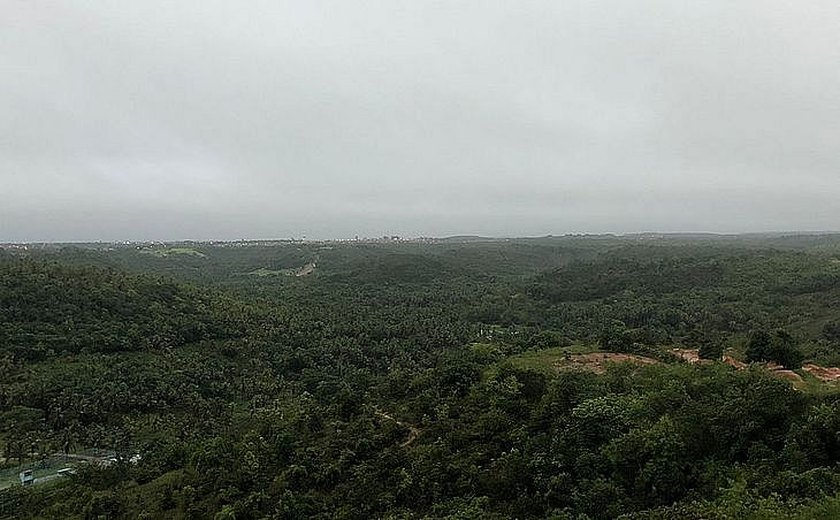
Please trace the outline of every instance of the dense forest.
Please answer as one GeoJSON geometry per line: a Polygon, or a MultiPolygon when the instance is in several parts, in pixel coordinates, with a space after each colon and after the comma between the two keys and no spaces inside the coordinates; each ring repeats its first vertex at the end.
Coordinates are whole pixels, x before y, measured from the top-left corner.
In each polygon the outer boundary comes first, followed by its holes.
{"type": "Polygon", "coordinates": [[[511,518],[624,519],[840,519],[840,379],[840,293],[840,236],[576,236],[510,240],[456,239],[427,241],[28,245],[0,249],[0,518],[433,519],[511,518]],[[31,468],[35,483],[22,486],[19,473],[31,468]]]}

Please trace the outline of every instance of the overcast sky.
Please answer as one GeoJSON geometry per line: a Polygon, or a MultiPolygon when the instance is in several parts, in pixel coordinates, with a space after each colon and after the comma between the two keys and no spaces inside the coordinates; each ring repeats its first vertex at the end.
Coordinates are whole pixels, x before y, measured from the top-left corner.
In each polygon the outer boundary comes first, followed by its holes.
{"type": "Polygon", "coordinates": [[[0,241],[251,238],[477,234],[503,236],[576,232],[840,230],[840,4],[835,0],[734,0],[365,1],[3,0],[0,9],[0,241]]]}

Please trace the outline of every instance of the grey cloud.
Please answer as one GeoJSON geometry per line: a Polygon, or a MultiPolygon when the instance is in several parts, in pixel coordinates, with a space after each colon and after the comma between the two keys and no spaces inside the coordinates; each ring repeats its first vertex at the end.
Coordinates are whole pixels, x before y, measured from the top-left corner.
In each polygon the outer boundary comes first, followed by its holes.
{"type": "Polygon", "coordinates": [[[214,238],[476,233],[502,235],[616,231],[743,231],[836,229],[840,208],[833,200],[840,191],[840,43],[836,38],[840,8],[835,2],[743,1],[676,2],[672,1],[364,2],[140,2],[68,1],[45,4],[9,0],[0,21],[0,240],[49,240],[214,238]]]}

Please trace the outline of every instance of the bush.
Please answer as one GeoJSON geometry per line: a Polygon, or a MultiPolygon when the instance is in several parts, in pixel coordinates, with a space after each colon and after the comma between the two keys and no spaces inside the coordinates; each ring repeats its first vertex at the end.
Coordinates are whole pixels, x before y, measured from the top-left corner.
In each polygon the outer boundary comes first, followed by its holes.
{"type": "Polygon", "coordinates": [[[798,349],[792,336],[784,330],[779,330],[775,331],[771,334],[764,331],[760,330],[752,333],[745,352],[747,361],[751,362],[770,361],[777,363],[788,369],[794,369],[800,367],[804,358],[803,354],[798,349]]]}

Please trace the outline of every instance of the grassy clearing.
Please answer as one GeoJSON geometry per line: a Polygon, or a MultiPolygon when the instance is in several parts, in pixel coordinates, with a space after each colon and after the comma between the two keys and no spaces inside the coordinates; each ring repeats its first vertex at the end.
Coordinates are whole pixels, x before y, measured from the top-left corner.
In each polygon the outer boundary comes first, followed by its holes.
{"type": "Polygon", "coordinates": [[[801,376],[802,380],[794,383],[794,387],[799,390],[809,394],[822,395],[828,395],[840,393],[840,385],[836,382],[827,382],[823,381],[806,371],[806,370],[799,369],[794,371],[801,376]]]}
{"type": "Polygon", "coordinates": [[[555,373],[557,364],[563,361],[572,355],[593,353],[599,351],[597,345],[577,344],[564,347],[558,347],[532,352],[528,352],[509,358],[508,361],[516,367],[523,369],[531,369],[551,373],[555,373]]]}
{"type": "Polygon", "coordinates": [[[19,471],[23,471],[16,466],[15,467],[5,468],[0,471],[0,490],[5,489],[15,484],[19,483],[19,471]]]}
{"type": "Polygon", "coordinates": [[[18,465],[8,466],[0,470],[0,490],[20,484],[19,473],[27,469],[32,469],[36,479],[53,476],[60,470],[69,467],[76,467],[78,463],[69,462],[60,458],[54,457],[47,457],[46,459],[33,461],[31,460],[18,465]]]}
{"type": "Polygon", "coordinates": [[[185,256],[192,256],[202,258],[207,258],[206,254],[193,248],[177,247],[173,248],[151,249],[145,249],[140,251],[141,254],[146,254],[160,258],[166,258],[172,256],[176,256],[180,255],[185,256]]]}
{"type": "Polygon", "coordinates": [[[263,267],[244,274],[251,276],[264,277],[279,276],[295,276],[299,277],[303,276],[307,276],[311,274],[315,271],[315,262],[311,262],[299,268],[290,268],[274,270],[263,267]]]}

